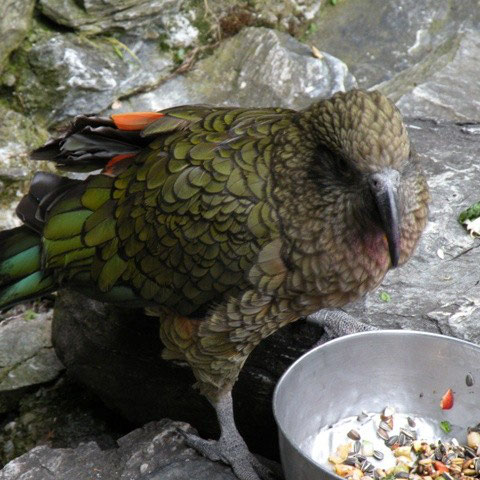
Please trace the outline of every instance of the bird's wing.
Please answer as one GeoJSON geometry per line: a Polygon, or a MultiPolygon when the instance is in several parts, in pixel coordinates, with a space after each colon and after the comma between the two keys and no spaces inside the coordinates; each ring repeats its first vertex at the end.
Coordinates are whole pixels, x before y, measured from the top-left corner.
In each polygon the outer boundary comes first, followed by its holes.
{"type": "MultiPolygon", "coordinates": [[[[84,185],[80,194],[68,196],[58,202],[52,210],[45,227],[46,247],[45,265],[52,268],[68,268],[84,282],[87,268],[99,291],[106,293],[120,286],[132,289],[143,301],[163,305],[183,315],[203,311],[213,302],[219,302],[227,294],[232,294],[246,288],[250,271],[262,249],[267,249],[266,257],[274,247],[269,245],[278,236],[276,214],[271,203],[269,166],[275,133],[289,124],[291,111],[275,109],[239,109],[186,106],[162,111],[163,116],[145,127],[141,135],[150,142],[130,160],[130,164],[116,176],[100,175],[91,177],[84,185]],[[69,229],[64,226],[70,223],[76,226],[69,229]]],[[[113,118],[122,127],[129,121],[127,117],[113,118]]]]}

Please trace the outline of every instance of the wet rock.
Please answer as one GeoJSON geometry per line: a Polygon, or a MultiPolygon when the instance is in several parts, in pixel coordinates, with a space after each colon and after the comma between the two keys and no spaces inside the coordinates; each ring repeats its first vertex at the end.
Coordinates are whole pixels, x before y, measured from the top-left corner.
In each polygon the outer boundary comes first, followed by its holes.
{"type": "Polygon", "coordinates": [[[0,480],[19,480],[29,478],[37,480],[65,480],[89,478],[100,480],[124,479],[149,480],[182,480],[190,478],[197,480],[232,480],[236,478],[230,468],[220,463],[208,461],[186,445],[182,435],[177,430],[181,429],[192,432],[191,428],[185,424],[168,420],[164,420],[143,426],[118,440],[119,448],[101,451],[96,443],[90,442],[73,449],[54,449],[44,446],[38,447],[6,465],[0,473],[0,480]]]}
{"type": "Polygon", "coordinates": [[[28,53],[28,59],[33,75],[29,72],[19,79],[16,91],[17,95],[21,96],[24,108],[46,120],[51,125],[81,113],[99,112],[107,108],[118,98],[155,85],[167,76],[173,63],[170,54],[161,51],[157,41],[143,40],[136,37],[125,36],[119,40],[113,37],[104,37],[100,39],[89,39],[71,34],[58,34],[36,43],[28,53]]]}
{"type": "Polygon", "coordinates": [[[36,0],[3,0],[0,6],[0,74],[7,59],[10,53],[18,47],[24,38],[30,27],[35,1],[36,0]]]}
{"type": "Polygon", "coordinates": [[[478,59],[480,55],[480,34],[476,31],[467,31],[456,38],[443,44],[413,67],[400,74],[391,80],[377,87],[395,101],[404,115],[413,116],[424,119],[432,119],[441,121],[474,122],[480,121],[480,109],[475,99],[480,98],[480,83],[471,80],[478,75],[478,59]]]}
{"type": "Polygon", "coordinates": [[[3,320],[0,324],[0,413],[6,412],[16,405],[19,399],[30,387],[51,381],[56,378],[64,368],[56,356],[51,343],[51,329],[52,323],[51,314],[47,313],[34,314],[30,311],[28,315],[21,315],[3,320]]]}
{"type": "Polygon", "coordinates": [[[383,328],[404,328],[437,332],[480,343],[480,287],[478,265],[480,240],[472,238],[458,222],[458,213],[479,200],[478,153],[480,149],[480,129],[478,124],[467,125],[441,124],[429,121],[407,119],[412,140],[418,152],[422,155],[432,197],[428,224],[414,256],[406,265],[389,273],[379,289],[354,306],[347,308],[349,312],[383,328]],[[382,301],[380,297],[381,291],[389,294],[390,302],[382,301]]]}
{"type": "Polygon", "coordinates": [[[93,0],[85,0],[80,3],[74,0],[40,0],[39,4],[42,13],[56,23],[91,34],[95,34],[116,31],[127,33],[141,29],[150,33],[156,30],[158,25],[162,25],[162,17],[171,13],[177,13],[184,2],[172,0],[108,0],[100,2],[93,0]]]}
{"type": "Polygon", "coordinates": [[[312,33],[306,39],[307,43],[311,43],[344,61],[358,80],[360,86],[366,88],[391,78],[396,74],[416,64],[434,49],[448,40],[452,40],[467,26],[478,26],[480,15],[477,0],[465,0],[461,2],[452,2],[448,0],[426,0],[419,2],[415,0],[349,0],[338,2],[334,7],[328,3],[316,16],[312,33]]]}
{"type": "Polygon", "coordinates": [[[193,71],[184,76],[177,76],[166,82],[157,89],[145,94],[134,96],[125,101],[122,108],[126,110],[138,109],[155,110],[185,103],[209,103],[219,105],[241,105],[247,107],[277,106],[291,108],[304,108],[317,98],[329,96],[339,90],[348,90],[357,84],[343,62],[328,54],[324,54],[322,59],[315,58],[308,47],[287,34],[264,28],[249,27],[243,30],[237,35],[226,41],[209,57],[199,62],[193,71]]]}
{"type": "MultiPolygon", "coordinates": [[[[69,374],[95,392],[111,408],[136,425],[166,417],[191,423],[205,438],[216,438],[219,434],[214,411],[205,398],[192,388],[195,381],[191,370],[187,365],[163,360],[161,356],[163,347],[158,334],[158,320],[144,315],[141,311],[117,312],[74,292],[62,291],[58,296],[55,309],[53,329],[53,343],[61,361],[67,367],[69,374]]],[[[233,391],[236,421],[240,431],[253,450],[271,458],[277,455],[277,432],[271,408],[271,399],[276,382],[285,369],[298,357],[312,347],[322,334],[321,328],[300,321],[283,329],[263,341],[250,356],[233,391]]]]}
{"type": "Polygon", "coordinates": [[[123,435],[130,430],[122,421],[107,411],[98,398],[63,375],[62,377],[51,386],[41,388],[35,392],[23,396],[19,403],[18,411],[8,417],[0,430],[0,464],[2,465],[39,445],[45,445],[55,448],[70,448],[75,447],[84,442],[94,441],[103,449],[116,447],[116,439],[123,435]]]}

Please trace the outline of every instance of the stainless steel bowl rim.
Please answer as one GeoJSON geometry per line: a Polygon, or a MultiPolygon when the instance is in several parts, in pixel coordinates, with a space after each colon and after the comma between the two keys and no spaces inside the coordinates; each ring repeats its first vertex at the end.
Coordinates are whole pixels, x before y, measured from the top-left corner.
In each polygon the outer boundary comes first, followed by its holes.
{"type": "Polygon", "coordinates": [[[340,479],[345,480],[330,470],[328,470],[321,464],[304,453],[294,441],[293,443],[291,439],[285,432],[278,419],[276,408],[279,391],[284,380],[295,367],[298,364],[302,362],[308,357],[320,349],[328,348],[333,345],[345,342],[352,338],[374,336],[420,336],[431,337],[450,341],[480,349],[480,346],[468,341],[444,335],[434,333],[411,330],[394,329],[390,330],[379,330],[363,332],[344,336],[334,339],[310,350],[296,360],[282,375],[275,388],[273,398],[273,414],[278,428],[298,454],[306,460],[328,474],[340,479]]]}

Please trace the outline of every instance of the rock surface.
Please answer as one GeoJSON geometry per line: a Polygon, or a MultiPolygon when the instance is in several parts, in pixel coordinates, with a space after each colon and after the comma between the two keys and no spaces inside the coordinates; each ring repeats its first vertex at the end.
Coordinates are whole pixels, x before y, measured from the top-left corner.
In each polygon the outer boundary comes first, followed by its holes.
{"type": "Polygon", "coordinates": [[[0,413],[6,412],[14,406],[29,387],[48,382],[56,378],[64,368],[56,356],[51,343],[51,330],[52,322],[51,313],[41,313],[32,318],[27,320],[25,315],[4,320],[0,324],[0,413]]]}
{"type": "Polygon", "coordinates": [[[122,37],[121,41],[112,37],[94,40],[70,34],[53,36],[37,42],[28,53],[28,61],[34,74],[30,74],[20,78],[15,91],[22,97],[23,104],[33,113],[41,116],[51,125],[81,113],[90,113],[105,110],[118,98],[155,85],[168,75],[173,64],[171,54],[159,52],[158,42],[138,39],[137,37],[122,37]]]}
{"type": "Polygon", "coordinates": [[[100,2],[93,0],[84,0],[81,4],[74,0],[40,0],[40,7],[43,14],[50,18],[53,22],[91,34],[105,33],[114,30],[126,33],[148,27],[155,26],[160,23],[162,16],[177,12],[184,2],[172,0],[108,0],[100,2]]]}
{"type": "Polygon", "coordinates": [[[448,0],[424,0],[420,2],[416,0],[349,0],[339,2],[334,6],[328,5],[317,14],[311,34],[307,36],[306,41],[344,61],[358,80],[360,86],[366,88],[391,78],[396,74],[420,61],[434,49],[448,40],[454,39],[462,29],[471,26],[478,26],[480,16],[477,0],[463,0],[459,3],[448,0]]]}
{"type": "Polygon", "coordinates": [[[480,83],[471,80],[479,74],[478,59],[480,55],[480,32],[470,30],[443,44],[417,64],[398,75],[390,81],[381,84],[377,87],[393,99],[404,115],[414,116],[418,118],[462,122],[480,122],[480,83]]]}
{"type": "Polygon", "coordinates": [[[2,73],[3,67],[7,60],[10,53],[18,47],[24,38],[30,28],[31,20],[35,3],[35,0],[3,0],[0,6],[0,74],[2,73]]]}
{"type": "Polygon", "coordinates": [[[328,54],[324,54],[322,59],[315,58],[310,49],[287,34],[264,28],[250,27],[223,43],[213,55],[199,62],[193,71],[184,76],[176,76],[151,92],[131,97],[123,104],[122,110],[156,110],[176,105],[190,103],[210,103],[218,105],[240,105],[248,107],[277,106],[289,108],[305,108],[316,98],[331,96],[335,91],[351,89],[356,86],[356,82],[344,63],[328,54]]]}
{"type": "Polygon", "coordinates": [[[0,480],[70,480],[74,479],[119,480],[183,480],[187,479],[204,480],[236,480],[230,468],[220,463],[208,461],[186,445],[178,429],[192,432],[192,428],[185,424],[168,420],[150,423],[132,432],[118,440],[118,449],[101,450],[95,442],[83,444],[74,449],[54,449],[44,446],[38,447],[6,465],[0,473],[0,480]]]}

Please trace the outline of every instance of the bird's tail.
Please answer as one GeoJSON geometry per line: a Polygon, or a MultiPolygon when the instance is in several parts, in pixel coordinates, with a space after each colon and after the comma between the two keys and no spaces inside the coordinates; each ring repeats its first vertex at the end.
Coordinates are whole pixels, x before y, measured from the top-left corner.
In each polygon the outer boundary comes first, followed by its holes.
{"type": "Polygon", "coordinates": [[[25,225],[9,230],[0,232],[0,311],[22,301],[35,298],[55,289],[53,276],[47,272],[41,272],[41,239],[39,234],[25,225]]]}
{"type": "Polygon", "coordinates": [[[82,182],[48,173],[38,172],[32,180],[29,191],[23,198],[17,207],[16,212],[19,218],[23,221],[24,225],[13,229],[0,232],[0,311],[12,306],[17,303],[40,296],[56,289],[53,274],[48,270],[42,269],[42,242],[41,238],[46,214],[63,196],[82,182]]]}

